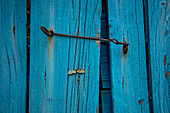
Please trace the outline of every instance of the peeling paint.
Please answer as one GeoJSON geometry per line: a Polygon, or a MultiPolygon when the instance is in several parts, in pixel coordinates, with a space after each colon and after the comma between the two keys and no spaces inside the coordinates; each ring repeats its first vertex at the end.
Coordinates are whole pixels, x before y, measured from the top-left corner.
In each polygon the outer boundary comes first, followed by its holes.
{"type": "Polygon", "coordinates": [[[76,70],[68,71],[69,76],[71,74],[77,74],[75,73],[84,74],[85,72],[85,70],[78,69],[76,70]]]}
{"type": "Polygon", "coordinates": [[[138,101],[139,105],[142,105],[143,101],[143,99],[138,101]]]}
{"type": "Polygon", "coordinates": [[[85,73],[85,71],[80,69],[77,69],[77,73],[83,73],[81,74],[85,73]]]}
{"type": "Polygon", "coordinates": [[[75,74],[76,72],[76,70],[71,70],[73,71],[68,71],[69,76],[71,74],[75,74]]]}

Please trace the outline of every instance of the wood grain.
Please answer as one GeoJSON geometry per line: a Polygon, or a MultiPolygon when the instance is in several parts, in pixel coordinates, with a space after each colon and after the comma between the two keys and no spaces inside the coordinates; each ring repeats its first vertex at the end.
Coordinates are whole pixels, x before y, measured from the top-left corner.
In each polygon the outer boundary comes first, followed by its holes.
{"type": "Polygon", "coordinates": [[[99,97],[99,63],[100,43],[92,40],[75,38],[57,36],[49,37],[44,34],[40,29],[40,26],[44,26],[48,29],[50,29],[57,33],[76,35],[83,36],[95,36],[99,35],[100,25],[101,1],[99,0],[61,0],[48,0],[40,1],[42,0],[31,1],[31,34],[30,38],[31,42],[30,55],[30,85],[29,108],[29,112],[46,112],[50,113],[55,112],[59,113],[68,112],[75,112],[73,113],[82,112],[80,113],[89,112],[98,112],[99,106],[98,107],[99,97]],[[68,76],[67,72],[71,70],[75,70],[80,69],[85,70],[85,74],[75,74],[68,76]]]}
{"type": "Polygon", "coordinates": [[[128,113],[142,113],[140,112],[148,113],[149,111],[149,104],[148,95],[147,80],[146,57],[145,44],[144,25],[143,2],[144,1],[136,0],[108,0],[108,4],[109,26],[110,38],[115,38],[122,42],[125,41],[129,43],[129,49],[127,54],[123,54],[123,50],[122,46],[110,43],[110,62],[111,78],[112,100],[112,104],[113,112],[121,113],[125,112],[128,113]]]}
{"type": "Polygon", "coordinates": [[[148,8],[149,28],[149,39],[150,63],[150,75],[152,102],[153,105],[152,112],[157,113],[168,113],[170,112],[169,105],[170,107],[169,94],[169,77],[168,73],[170,69],[169,64],[170,63],[169,60],[170,49],[169,42],[170,42],[169,37],[170,39],[169,31],[170,25],[169,27],[170,17],[170,2],[167,1],[169,0],[148,0],[148,8]]]}
{"type": "Polygon", "coordinates": [[[27,24],[26,17],[26,0],[20,0],[16,1],[10,0],[1,0],[0,3],[0,55],[0,112],[3,113],[24,113],[26,110],[26,86],[27,70],[27,66],[26,39],[26,22],[27,24]]]}

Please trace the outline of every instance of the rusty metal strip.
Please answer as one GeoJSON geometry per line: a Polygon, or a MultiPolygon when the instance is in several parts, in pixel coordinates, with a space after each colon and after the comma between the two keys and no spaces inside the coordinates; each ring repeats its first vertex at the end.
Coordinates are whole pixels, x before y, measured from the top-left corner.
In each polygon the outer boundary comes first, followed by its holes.
{"type": "Polygon", "coordinates": [[[111,38],[105,39],[92,37],[78,36],[73,35],[69,35],[63,34],[55,33],[52,31],[47,30],[44,26],[41,26],[41,30],[48,36],[52,36],[56,35],[60,36],[64,36],[78,38],[88,39],[97,40],[108,41],[109,43],[109,41],[114,43],[114,44],[118,45],[122,44],[123,46],[123,52],[126,54],[128,50],[128,47],[129,43],[125,42],[120,42],[116,39],[109,39],[111,38]]]}

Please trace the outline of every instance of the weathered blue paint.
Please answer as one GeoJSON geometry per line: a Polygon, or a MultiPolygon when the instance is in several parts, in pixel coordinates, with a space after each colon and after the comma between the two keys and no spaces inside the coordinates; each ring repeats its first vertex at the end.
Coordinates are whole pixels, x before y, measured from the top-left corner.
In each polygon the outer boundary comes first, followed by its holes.
{"type": "Polygon", "coordinates": [[[143,1],[139,0],[108,0],[109,28],[110,39],[111,38],[115,38],[119,40],[120,41],[127,41],[130,45],[129,44],[129,49],[127,54],[123,54],[122,46],[118,45],[117,46],[111,43],[110,44],[110,60],[111,80],[112,102],[113,112],[121,113],[125,112],[134,113],[138,113],[142,112],[147,113],[149,112],[149,102],[148,98],[147,77],[146,60],[145,43],[144,26],[143,1]]]}
{"type": "Polygon", "coordinates": [[[10,0],[1,0],[0,3],[0,112],[3,113],[24,113],[26,110],[26,86],[27,68],[26,37],[26,22],[26,0],[16,0],[18,1],[10,0]]]}
{"type": "Polygon", "coordinates": [[[99,63],[100,43],[92,40],[75,38],[57,36],[51,37],[46,36],[40,29],[42,25],[52,30],[57,33],[69,34],[73,35],[86,36],[99,36],[100,24],[101,1],[91,0],[43,0],[38,0],[34,1],[31,1],[31,21],[30,54],[30,79],[29,112],[44,112],[49,113],[53,112],[57,113],[72,112],[76,113],[77,112],[87,112],[91,113],[98,112],[99,106],[98,100],[99,96],[99,63]],[[79,74],[67,75],[68,71],[79,69],[85,70],[85,74],[79,74]]]}
{"type": "MultiPolygon", "coordinates": [[[[170,86],[170,43],[169,45],[170,41],[170,38],[168,36],[170,36],[170,32],[167,32],[167,36],[168,34],[166,41],[166,44],[167,48],[166,46],[167,56],[167,65],[166,63],[167,67],[167,73],[166,71],[168,82],[168,87],[170,86]]],[[[170,17],[168,17],[168,22],[167,31],[169,31],[170,29],[170,17]]],[[[168,102],[169,102],[170,102],[170,88],[168,88],[168,98],[168,102]]],[[[168,110],[170,111],[169,108],[168,110]]],[[[169,103],[167,104],[170,104],[170,103],[169,103]]],[[[168,106],[169,106],[169,105],[168,105],[168,106]]]]}
{"type": "Polygon", "coordinates": [[[153,108],[153,112],[156,113],[169,113],[170,111],[169,94],[168,89],[169,91],[169,74],[168,76],[169,68],[169,52],[169,39],[170,37],[169,32],[169,28],[168,24],[170,23],[170,2],[169,2],[165,0],[148,0],[148,6],[149,26],[149,48],[150,54],[149,58],[150,62],[150,79],[152,87],[151,86],[151,91],[153,108]]]}
{"type": "MultiPolygon", "coordinates": [[[[100,68],[101,88],[108,88],[106,89],[110,88],[110,81],[109,66],[109,56],[108,49],[109,51],[108,47],[109,48],[108,44],[109,46],[108,42],[101,41],[100,57],[100,68]]],[[[106,13],[104,13],[102,14],[101,23],[101,38],[105,38],[104,39],[108,38],[107,35],[108,37],[107,30],[107,22],[106,13]]]]}
{"type": "Polygon", "coordinates": [[[112,108],[111,103],[110,103],[112,99],[111,98],[111,94],[110,90],[102,90],[100,91],[101,97],[101,104],[100,102],[101,106],[101,110],[100,108],[101,111],[99,112],[104,113],[112,113],[112,109],[110,108],[112,108]]]}
{"type": "MultiPolygon", "coordinates": [[[[100,83],[100,105],[101,109],[100,107],[100,112],[105,113],[111,113],[112,110],[111,105],[111,100],[112,100],[111,98],[110,83],[109,65],[109,43],[107,42],[102,41],[100,45],[101,45],[100,50],[100,80],[101,78],[100,83]]],[[[108,33],[107,24],[107,19],[106,12],[102,11],[101,26],[101,38],[108,38],[108,35],[107,31],[108,33]]],[[[106,4],[103,0],[102,5],[105,5],[102,8],[106,7],[106,4]]],[[[104,9],[103,9],[101,10],[106,10],[104,9]]]]}

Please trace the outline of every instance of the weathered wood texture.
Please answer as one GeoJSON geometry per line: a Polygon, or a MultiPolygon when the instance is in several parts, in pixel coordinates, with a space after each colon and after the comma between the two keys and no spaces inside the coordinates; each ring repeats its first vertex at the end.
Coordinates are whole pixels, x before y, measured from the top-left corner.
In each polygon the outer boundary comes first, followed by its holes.
{"type": "Polygon", "coordinates": [[[111,102],[112,98],[111,100],[111,94],[110,90],[100,90],[101,98],[101,103],[100,101],[101,106],[100,111],[102,113],[112,113],[112,109],[111,102]]]}
{"type": "Polygon", "coordinates": [[[26,110],[26,86],[27,68],[26,37],[26,1],[24,0],[19,0],[15,1],[11,0],[1,0],[0,3],[0,112],[3,113],[24,113],[26,110]]]}
{"type": "Polygon", "coordinates": [[[121,45],[116,45],[112,43],[110,43],[110,62],[111,80],[112,98],[112,102],[113,112],[121,113],[125,112],[134,113],[138,113],[142,112],[147,113],[149,112],[149,102],[148,97],[147,78],[146,59],[145,44],[144,25],[143,2],[144,1],[138,0],[108,0],[109,28],[110,39],[111,38],[115,38],[119,40],[120,41],[125,41],[129,43],[130,43],[128,52],[127,54],[123,54],[123,49],[121,45]]]}
{"type": "MultiPolygon", "coordinates": [[[[104,42],[102,41],[100,45],[101,45],[100,50],[100,80],[101,78],[100,83],[100,107],[101,107],[100,109],[102,113],[110,113],[112,111],[111,106],[111,99],[110,82],[109,65],[109,53],[108,48],[109,50],[109,44],[108,42],[104,42]]],[[[107,21],[106,14],[102,14],[101,23],[101,38],[108,38],[107,29],[107,21]]],[[[104,4],[103,2],[102,4],[104,4]]]]}
{"type": "MultiPolygon", "coordinates": [[[[106,89],[110,88],[110,81],[109,66],[109,55],[108,51],[109,52],[108,50],[109,46],[108,42],[101,41],[101,42],[100,46],[101,45],[100,49],[101,47],[100,52],[100,66],[101,82],[101,87],[104,88],[108,88],[106,89]]],[[[101,38],[105,38],[104,39],[108,38],[107,29],[107,22],[106,13],[104,13],[102,14],[101,23],[101,38]]]]}
{"type": "Polygon", "coordinates": [[[148,0],[148,6],[149,26],[149,49],[150,57],[149,55],[150,65],[150,82],[153,108],[153,112],[156,113],[169,113],[170,111],[169,94],[168,90],[170,86],[169,85],[169,76],[168,72],[170,72],[170,66],[169,68],[170,63],[169,61],[170,47],[169,49],[170,41],[169,28],[168,24],[170,23],[170,2],[167,0],[148,0]]]}
{"type": "Polygon", "coordinates": [[[57,113],[72,112],[76,113],[77,112],[87,112],[91,113],[98,112],[99,108],[98,104],[99,102],[99,63],[100,43],[93,40],[74,38],[57,36],[49,37],[44,34],[40,29],[42,25],[58,33],[69,34],[73,35],[86,36],[99,36],[100,26],[100,20],[101,0],[42,0],[32,0],[31,3],[31,20],[30,53],[30,83],[29,110],[31,112],[44,112],[49,113],[53,112],[57,113]],[[77,69],[81,69],[85,70],[85,74],[74,74],[69,76],[66,72],[77,69]]]}

